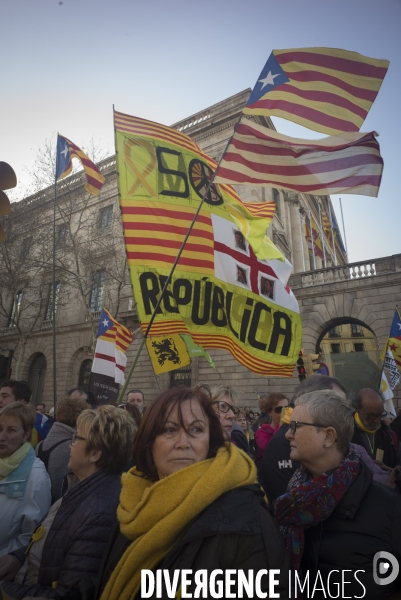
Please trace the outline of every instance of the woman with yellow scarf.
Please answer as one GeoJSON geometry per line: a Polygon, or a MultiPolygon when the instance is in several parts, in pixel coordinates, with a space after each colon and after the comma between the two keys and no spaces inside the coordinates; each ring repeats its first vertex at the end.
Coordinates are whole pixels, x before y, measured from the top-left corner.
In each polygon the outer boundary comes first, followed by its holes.
{"type": "MultiPolygon", "coordinates": [[[[174,579],[175,571],[185,569],[192,569],[192,582],[186,590],[195,589],[195,571],[205,568],[210,576],[213,570],[220,569],[224,587],[225,570],[234,569],[231,579],[235,579],[237,570],[243,570],[248,578],[248,571],[252,568],[254,580],[260,570],[278,569],[276,591],[283,598],[287,597],[288,564],[281,536],[268,510],[256,478],[256,470],[251,458],[233,445],[225,442],[219,419],[213,408],[206,388],[173,388],[157,397],[146,411],[134,442],[134,462],[136,466],[122,476],[122,490],[118,510],[119,528],[110,544],[97,585],[96,598],[103,600],[132,600],[143,597],[145,590],[141,589],[141,572],[153,575],[163,569],[161,581],[163,598],[168,598],[165,573],[176,590],[176,599],[181,597],[182,578],[174,579]]],[[[260,580],[261,590],[269,594],[269,576],[264,574],[260,580]]],[[[153,594],[147,590],[147,597],[156,597],[156,588],[153,594]]],[[[234,582],[231,592],[237,588],[234,582]]]]}

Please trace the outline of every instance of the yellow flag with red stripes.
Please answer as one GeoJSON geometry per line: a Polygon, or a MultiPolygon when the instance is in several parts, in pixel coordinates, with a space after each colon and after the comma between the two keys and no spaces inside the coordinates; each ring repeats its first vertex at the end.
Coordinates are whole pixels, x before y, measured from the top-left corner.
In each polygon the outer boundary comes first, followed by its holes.
{"type": "MultiPolygon", "coordinates": [[[[212,184],[206,196],[151,326],[147,346],[156,374],[185,365],[187,351],[182,348],[181,335],[190,335],[194,343],[206,349],[226,349],[241,363],[254,372],[274,376],[291,376],[298,356],[302,332],[298,304],[287,282],[293,268],[267,236],[267,228],[274,215],[274,203],[243,203],[232,186],[212,184]]],[[[119,195],[128,264],[142,330],[146,330],[181,246],[215,169],[216,163],[201,150],[194,141],[181,132],[152,122],[115,112],[116,148],[119,195]]]]}

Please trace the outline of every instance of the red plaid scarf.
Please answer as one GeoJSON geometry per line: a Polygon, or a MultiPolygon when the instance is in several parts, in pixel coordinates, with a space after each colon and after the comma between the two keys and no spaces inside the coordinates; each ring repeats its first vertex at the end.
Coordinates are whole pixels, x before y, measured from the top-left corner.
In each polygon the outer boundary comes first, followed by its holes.
{"type": "Polygon", "coordinates": [[[353,451],[349,451],[345,458],[335,470],[321,475],[312,479],[311,475],[305,467],[300,467],[294,474],[287,487],[287,493],[278,498],[275,505],[275,517],[286,542],[286,547],[290,557],[293,568],[299,570],[304,547],[304,530],[326,520],[332,513],[350,486],[359,474],[361,467],[359,458],[353,451]]]}

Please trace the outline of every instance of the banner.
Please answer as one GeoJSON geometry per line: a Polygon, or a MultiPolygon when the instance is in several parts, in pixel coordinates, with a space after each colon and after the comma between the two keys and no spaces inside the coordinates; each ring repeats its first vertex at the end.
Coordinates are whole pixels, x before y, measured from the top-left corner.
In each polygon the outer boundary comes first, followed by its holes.
{"type": "MultiPolygon", "coordinates": [[[[301,343],[302,330],[297,301],[287,284],[292,267],[267,236],[266,231],[274,213],[272,203],[255,204],[243,203],[233,189],[226,185],[213,185],[202,207],[151,328],[149,337],[167,337],[179,334],[190,335],[195,343],[205,348],[226,349],[242,364],[254,372],[271,376],[292,376],[301,343]]],[[[116,145],[118,181],[126,251],[139,319],[145,331],[183,240],[214,170],[216,163],[201,151],[195,142],[180,132],[158,124],[115,112],[116,145]]]]}

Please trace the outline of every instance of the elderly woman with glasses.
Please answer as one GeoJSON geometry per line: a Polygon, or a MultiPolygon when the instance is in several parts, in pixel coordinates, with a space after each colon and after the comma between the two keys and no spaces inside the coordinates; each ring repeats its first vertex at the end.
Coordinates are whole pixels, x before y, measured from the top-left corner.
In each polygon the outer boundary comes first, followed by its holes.
{"type": "Polygon", "coordinates": [[[68,491],[51,508],[46,518],[32,536],[30,545],[18,552],[0,558],[0,578],[3,590],[16,600],[28,597],[40,597],[55,598],[62,597],[84,577],[95,577],[100,567],[102,556],[117,522],[116,512],[121,488],[121,473],[132,457],[132,445],[136,427],[128,412],[111,406],[102,406],[95,410],[85,409],[77,419],[77,430],[72,436],[70,447],[70,458],[68,466],[70,470],[68,491]]]}
{"type": "MultiPolygon", "coordinates": [[[[151,403],[142,420],[134,445],[134,468],[124,475],[118,511],[119,527],[106,553],[95,596],[104,600],[132,600],[143,597],[180,597],[187,593],[193,594],[200,582],[199,573],[204,584],[200,598],[205,592],[210,598],[208,582],[212,571],[219,569],[219,593],[212,577],[210,584],[220,597],[230,597],[223,593],[226,571],[231,570],[232,585],[231,594],[236,587],[236,571],[242,568],[253,579],[261,569],[281,569],[282,577],[275,590],[283,598],[287,598],[288,565],[279,532],[268,511],[256,479],[256,470],[252,460],[232,444],[226,443],[217,413],[214,409],[207,389],[178,387],[164,392],[151,403]],[[160,581],[161,588],[158,593],[151,584],[156,580],[160,581]],[[187,570],[188,588],[184,582],[183,569],[187,570]]],[[[270,596],[268,575],[261,578],[262,593],[270,596]]],[[[256,597],[245,589],[244,597],[256,597]]]]}
{"type": "Polygon", "coordinates": [[[223,385],[219,385],[211,388],[211,403],[219,419],[223,432],[226,441],[230,441],[250,455],[250,447],[246,436],[242,428],[236,420],[241,411],[237,408],[238,398],[236,392],[229,387],[223,385]]]}
{"type": "Polygon", "coordinates": [[[311,587],[317,581],[318,588],[322,580],[326,594],[314,594],[313,598],[334,597],[335,590],[342,589],[343,597],[362,597],[370,599],[379,599],[391,597],[400,589],[400,580],[395,571],[393,579],[387,578],[386,584],[379,582],[384,570],[378,569],[378,553],[383,551],[393,554],[397,560],[401,560],[401,504],[399,495],[392,490],[374,481],[372,471],[359,459],[350,446],[354,428],[353,410],[347,401],[333,390],[311,392],[297,398],[286,435],[291,447],[291,460],[298,461],[301,465],[288,484],[287,493],[278,498],[275,505],[275,516],[285,537],[293,568],[308,577],[311,587]],[[327,586],[331,586],[331,596],[327,592],[327,586]]]}

